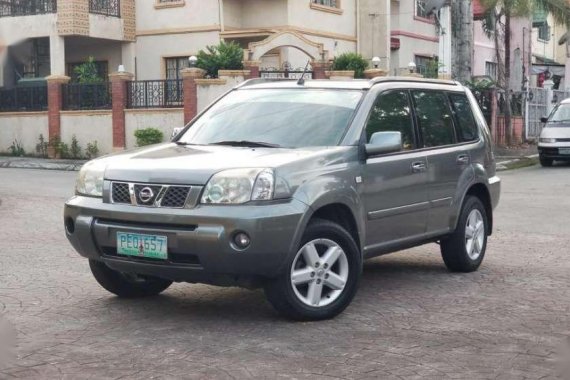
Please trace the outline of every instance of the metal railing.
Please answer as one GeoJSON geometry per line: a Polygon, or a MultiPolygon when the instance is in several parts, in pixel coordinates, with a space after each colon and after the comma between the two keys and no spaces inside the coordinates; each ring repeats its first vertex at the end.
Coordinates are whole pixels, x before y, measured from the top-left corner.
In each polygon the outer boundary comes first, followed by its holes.
{"type": "Polygon", "coordinates": [[[127,83],[127,108],[174,108],[183,106],[183,89],[182,80],[146,80],[142,81],[135,81],[127,83]]]}
{"type": "Polygon", "coordinates": [[[47,86],[32,86],[28,87],[19,87],[11,89],[0,89],[0,112],[14,112],[37,111],[43,111],[47,110],[47,86]]]}
{"type": "Polygon", "coordinates": [[[92,110],[111,109],[112,105],[111,88],[109,83],[105,82],[103,83],[89,84],[69,83],[62,86],[62,110],[92,110]]]}
{"type": "Polygon", "coordinates": [[[105,16],[120,17],[120,0],[89,0],[89,12],[95,14],[103,15],[105,16]]]}
{"type": "Polygon", "coordinates": [[[57,10],[57,0],[52,0],[0,0],[0,17],[22,16],[55,13],[57,10]]]}

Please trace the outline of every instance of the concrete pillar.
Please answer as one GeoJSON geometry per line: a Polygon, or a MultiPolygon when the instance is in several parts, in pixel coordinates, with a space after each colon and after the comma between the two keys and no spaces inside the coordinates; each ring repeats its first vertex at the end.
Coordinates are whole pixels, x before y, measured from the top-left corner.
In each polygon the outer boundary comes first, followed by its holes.
{"type": "Polygon", "coordinates": [[[62,86],[69,82],[70,78],[66,76],[51,75],[47,77],[46,76],[48,96],[48,140],[50,143],[48,154],[49,158],[55,158],[55,148],[54,143],[60,140],[61,134],[61,123],[60,112],[62,108],[62,86]]]}
{"type": "Polygon", "coordinates": [[[49,38],[50,38],[50,72],[52,76],[65,76],[65,42],[64,38],[54,33],[52,33],[49,38]]]}
{"type": "Polygon", "coordinates": [[[329,64],[327,62],[319,61],[313,61],[312,60],[311,65],[313,72],[313,79],[327,79],[326,71],[328,71],[329,64]]]}
{"type": "Polygon", "coordinates": [[[119,151],[125,149],[126,145],[125,126],[125,110],[127,106],[127,84],[134,79],[134,74],[126,72],[116,72],[108,75],[111,83],[112,99],[112,116],[113,138],[113,151],[119,151]]]}
{"type": "MultiPolygon", "coordinates": [[[[124,42],[121,47],[121,63],[124,67],[125,71],[131,73],[136,73],[135,61],[136,51],[136,47],[135,43],[131,42],[124,42]]],[[[118,70],[116,67],[111,70],[118,70]]]]}
{"type": "Polygon", "coordinates": [[[181,70],[181,74],[183,82],[184,110],[184,122],[185,124],[189,122],[197,115],[198,109],[198,99],[196,79],[200,79],[205,77],[206,71],[198,68],[186,68],[181,70]]]}
{"type": "Polygon", "coordinates": [[[242,62],[245,70],[249,70],[251,72],[244,79],[260,78],[260,68],[261,62],[259,61],[249,61],[247,60],[242,62]]]}

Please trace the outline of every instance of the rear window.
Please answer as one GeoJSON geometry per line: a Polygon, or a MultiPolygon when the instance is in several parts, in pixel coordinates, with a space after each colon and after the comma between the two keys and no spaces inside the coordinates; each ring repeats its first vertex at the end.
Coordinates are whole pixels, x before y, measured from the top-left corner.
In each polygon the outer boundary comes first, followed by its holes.
{"type": "Polygon", "coordinates": [[[451,94],[450,99],[453,106],[456,121],[457,131],[457,135],[459,142],[467,142],[477,140],[478,136],[478,128],[471,108],[471,104],[465,94],[451,94]]]}

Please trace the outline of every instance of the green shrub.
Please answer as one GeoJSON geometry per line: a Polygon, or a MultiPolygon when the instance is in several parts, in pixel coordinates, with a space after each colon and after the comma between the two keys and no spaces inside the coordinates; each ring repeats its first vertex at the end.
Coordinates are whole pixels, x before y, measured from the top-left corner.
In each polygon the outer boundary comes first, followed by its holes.
{"type": "Polygon", "coordinates": [[[87,159],[93,159],[99,156],[99,150],[97,141],[92,142],[94,143],[88,143],[86,147],[85,154],[85,155],[87,159]]]}
{"type": "Polygon", "coordinates": [[[95,65],[94,57],[90,56],[87,61],[79,65],[74,68],[74,73],[76,76],[78,83],[86,84],[90,84],[99,83],[103,82],[103,78],[100,77],[98,73],[96,63],[95,65]]]}
{"type": "Polygon", "coordinates": [[[78,159],[82,158],[82,149],[75,135],[72,136],[72,141],[69,149],[70,157],[74,159],[78,159]]]}
{"type": "Polygon", "coordinates": [[[355,73],[355,78],[364,78],[364,70],[366,70],[368,66],[367,60],[363,58],[360,54],[354,53],[343,53],[335,58],[332,65],[332,70],[336,70],[340,71],[347,70],[353,70],[355,73]]]}
{"type": "Polygon", "coordinates": [[[196,66],[206,71],[208,76],[214,78],[218,76],[218,70],[224,70],[243,69],[243,50],[240,45],[232,41],[230,42],[222,42],[215,46],[207,46],[206,51],[200,50],[197,56],[198,60],[196,66]]]}
{"type": "Polygon", "coordinates": [[[23,147],[20,142],[16,139],[17,140],[14,140],[9,148],[10,154],[13,156],[21,157],[25,155],[25,151],[23,147]]]}
{"type": "Polygon", "coordinates": [[[38,139],[38,143],[36,145],[36,152],[39,157],[46,158],[48,155],[48,143],[45,139],[43,135],[44,134],[40,134],[38,139]]]}
{"type": "Polygon", "coordinates": [[[144,129],[140,129],[136,130],[134,134],[136,138],[137,144],[138,147],[149,145],[160,143],[163,141],[163,133],[159,130],[155,128],[146,128],[144,129]]]}
{"type": "Polygon", "coordinates": [[[56,149],[56,154],[58,154],[60,158],[65,159],[71,158],[70,156],[70,152],[69,145],[63,142],[61,142],[56,146],[55,151],[56,149]]]}

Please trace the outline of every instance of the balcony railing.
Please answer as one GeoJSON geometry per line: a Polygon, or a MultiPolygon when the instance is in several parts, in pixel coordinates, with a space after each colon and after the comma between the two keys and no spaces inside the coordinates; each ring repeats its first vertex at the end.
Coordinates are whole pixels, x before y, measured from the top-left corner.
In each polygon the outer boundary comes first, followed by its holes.
{"type": "Polygon", "coordinates": [[[105,82],[106,83],[88,84],[70,83],[63,86],[62,97],[62,110],[91,110],[112,109],[112,98],[109,83],[105,82]]]}
{"type": "Polygon", "coordinates": [[[148,80],[146,81],[135,81],[128,83],[127,92],[127,108],[174,108],[183,106],[183,93],[182,80],[148,80]]]}
{"type": "Polygon", "coordinates": [[[57,0],[0,0],[0,17],[20,16],[35,15],[51,13],[55,13],[57,10],[57,0]]]}
{"type": "Polygon", "coordinates": [[[89,12],[94,14],[98,14],[106,16],[120,17],[120,0],[89,0],[89,12]]]}
{"type": "Polygon", "coordinates": [[[37,111],[43,111],[47,110],[47,86],[20,87],[11,89],[0,89],[0,112],[14,112],[37,111]]]}

